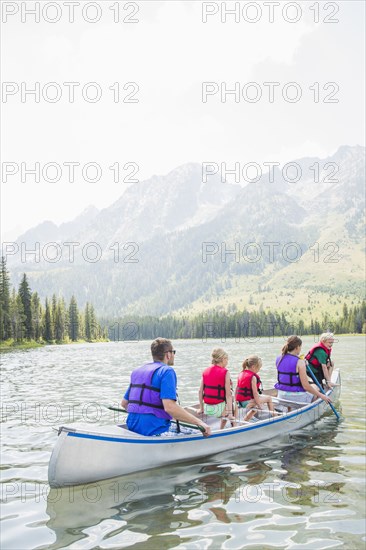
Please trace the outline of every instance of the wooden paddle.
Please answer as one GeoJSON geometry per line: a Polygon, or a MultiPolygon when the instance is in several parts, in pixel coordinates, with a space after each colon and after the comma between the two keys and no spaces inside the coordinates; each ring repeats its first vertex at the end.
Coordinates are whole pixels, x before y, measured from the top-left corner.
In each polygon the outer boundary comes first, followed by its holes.
{"type": "MultiPolygon", "coordinates": [[[[317,386],[319,390],[322,394],[326,395],[326,394],[321,385],[309,366],[307,364],[306,371],[307,369],[307,374],[311,377],[317,386]]],[[[338,421],[340,420],[340,416],[331,402],[328,402],[328,403],[335,415],[338,421]]]]}
{"type": "MultiPolygon", "coordinates": [[[[199,430],[203,433],[205,433],[205,429],[202,427],[197,425],[186,423],[179,421],[179,424],[182,426],[199,430]]],[[[103,404],[103,406],[110,410],[128,414],[128,411],[122,408],[112,406],[105,404],[103,404]]],[[[172,420],[172,422],[177,423],[178,423],[178,421],[176,420],[172,420]]]]}

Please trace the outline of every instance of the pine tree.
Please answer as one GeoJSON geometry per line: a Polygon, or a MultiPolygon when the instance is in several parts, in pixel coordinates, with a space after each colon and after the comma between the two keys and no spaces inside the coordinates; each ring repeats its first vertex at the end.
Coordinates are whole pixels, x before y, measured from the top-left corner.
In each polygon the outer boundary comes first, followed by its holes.
{"type": "Polygon", "coordinates": [[[87,341],[91,341],[92,339],[91,322],[90,317],[89,304],[87,301],[85,308],[84,316],[85,330],[85,338],[87,341]]]}
{"type": "Polygon", "coordinates": [[[31,298],[32,294],[29,286],[27,278],[24,272],[22,280],[19,287],[19,296],[23,305],[25,318],[25,337],[28,339],[32,339],[33,335],[32,312],[31,303],[31,298]]]}
{"type": "Polygon", "coordinates": [[[11,328],[11,336],[15,341],[20,342],[22,341],[24,336],[25,330],[25,317],[23,305],[19,295],[15,293],[15,289],[13,289],[12,294],[10,301],[10,308],[9,308],[11,328]]]}
{"type": "Polygon", "coordinates": [[[360,307],[361,307],[361,313],[362,319],[366,321],[366,301],[364,300],[363,300],[360,307]]]}
{"type": "Polygon", "coordinates": [[[66,342],[69,338],[69,316],[64,298],[62,297],[60,300],[59,305],[62,316],[64,327],[64,339],[66,342]]]}
{"type": "Polygon", "coordinates": [[[3,306],[0,299],[0,341],[2,341],[6,340],[4,327],[5,323],[5,315],[3,306]]]}
{"type": "Polygon", "coordinates": [[[100,329],[98,332],[99,327],[97,322],[92,304],[87,303],[85,307],[84,319],[85,327],[85,340],[88,340],[88,342],[92,342],[93,340],[97,340],[100,335],[100,329]]]}
{"type": "MultiPolygon", "coordinates": [[[[55,292],[52,296],[52,302],[51,313],[53,324],[54,326],[55,324],[56,315],[57,309],[57,298],[55,292]]],[[[54,327],[55,329],[55,326],[54,327]]]]}
{"type": "Polygon", "coordinates": [[[348,310],[347,305],[345,302],[343,305],[343,317],[346,322],[348,315],[348,310]]]}
{"type": "Polygon", "coordinates": [[[78,316],[79,322],[79,327],[78,338],[81,339],[85,339],[85,327],[84,316],[82,312],[79,312],[78,316]]]}
{"type": "Polygon", "coordinates": [[[79,337],[79,314],[76,300],[74,296],[71,297],[69,308],[69,336],[72,342],[73,341],[77,341],[79,337]]]}
{"type": "Polygon", "coordinates": [[[38,341],[42,338],[42,326],[43,310],[38,293],[34,292],[31,298],[32,319],[33,327],[33,335],[35,340],[38,341]]]}
{"type": "Polygon", "coordinates": [[[55,339],[57,343],[61,343],[63,341],[64,337],[64,325],[60,308],[59,306],[56,306],[54,317],[54,333],[55,339]]]}
{"type": "Polygon", "coordinates": [[[44,327],[44,331],[43,336],[45,341],[50,342],[52,342],[54,338],[52,318],[51,309],[48,299],[46,297],[45,306],[44,327]]]}
{"type": "Polygon", "coordinates": [[[10,307],[10,291],[9,274],[6,267],[6,261],[4,257],[1,258],[0,273],[0,340],[6,340],[11,337],[10,307]]]}
{"type": "Polygon", "coordinates": [[[89,304],[89,313],[90,333],[90,339],[95,341],[98,337],[98,324],[95,315],[94,308],[92,304],[89,304]]]}
{"type": "Polygon", "coordinates": [[[61,343],[65,341],[66,333],[66,314],[64,300],[60,299],[56,306],[54,324],[54,335],[57,342],[61,343]]]}
{"type": "Polygon", "coordinates": [[[362,319],[361,310],[357,312],[355,316],[355,332],[360,333],[362,332],[363,321],[362,319]]]}

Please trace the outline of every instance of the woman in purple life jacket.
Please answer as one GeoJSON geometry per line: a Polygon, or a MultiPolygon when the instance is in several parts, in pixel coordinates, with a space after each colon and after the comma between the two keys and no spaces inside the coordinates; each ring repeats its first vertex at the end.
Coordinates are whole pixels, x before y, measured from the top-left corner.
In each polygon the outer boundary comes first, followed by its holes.
{"type": "Polygon", "coordinates": [[[306,364],[304,360],[299,358],[302,345],[302,340],[298,336],[294,335],[288,338],[286,344],[282,347],[281,355],[276,358],[276,363],[278,378],[278,382],[274,385],[278,392],[278,398],[287,399],[301,403],[308,403],[312,401],[314,397],[322,399],[327,402],[331,402],[331,399],[326,395],[321,393],[316,386],[309,383],[308,377],[306,371],[306,364]]]}

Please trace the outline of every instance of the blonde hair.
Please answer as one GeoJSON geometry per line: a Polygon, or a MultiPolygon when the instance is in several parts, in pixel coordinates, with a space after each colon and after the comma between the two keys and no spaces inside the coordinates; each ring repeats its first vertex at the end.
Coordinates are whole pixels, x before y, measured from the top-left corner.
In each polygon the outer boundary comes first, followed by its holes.
{"type": "Polygon", "coordinates": [[[289,337],[288,338],[286,343],[283,347],[281,353],[283,355],[287,354],[287,353],[292,351],[297,348],[297,347],[302,345],[302,341],[298,336],[294,335],[293,335],[289,337]]]}
{"type": "Polygon", "coordinates": [[[334,338],[334,334],[331,332],[325,332],[320,335],[320,342],[324,342],[328,340],[333,340],[334,338]]]}
{"type": "Polygon", "coordinates": [[[219,364],[223,362],[223,360],[228,358],[228,355],[223,348],[216,348],[212,350],[212,363],[215,364],[219,364]]]}
{"type": "Polygon", "coordinates": [[[243,362],[242,367],[243,370],[247,369],[251,369],[254,367],[261,365],[262,361],[260,357],[256,355],[250,355],[252,356],[248,356],[243,362]]]}

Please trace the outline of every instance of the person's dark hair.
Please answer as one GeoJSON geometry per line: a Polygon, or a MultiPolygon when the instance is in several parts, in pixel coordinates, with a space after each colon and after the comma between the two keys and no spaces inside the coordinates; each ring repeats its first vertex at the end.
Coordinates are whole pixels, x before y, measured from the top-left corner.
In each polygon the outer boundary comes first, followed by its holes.
{"type": "Polygon", "coordinates": [[[288,338],[286,343],[283,347],[281,352],[283,356],[284,355],[292,351],[297,347],[302,345],[302,341],[298,336],[294,335],[293,335],[289,337],[288,338]]]}
{"type": "Polygon", "coordinates": [[[171,341],[165,338],[163,338],[159,337],[154,340],[151,345],[151,351],[153,359],[162,360],[164,359],[164,356],[166,352],[172,350],[173,347],[171,341]]]}

